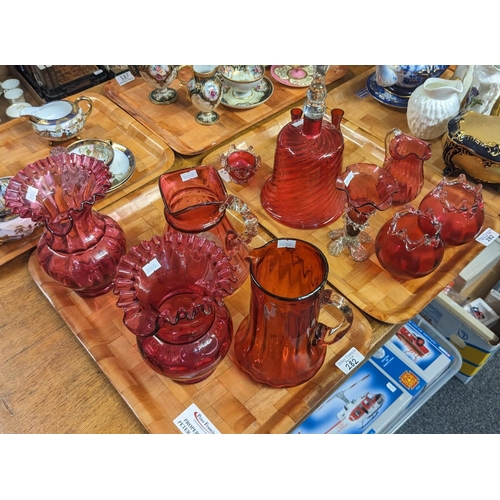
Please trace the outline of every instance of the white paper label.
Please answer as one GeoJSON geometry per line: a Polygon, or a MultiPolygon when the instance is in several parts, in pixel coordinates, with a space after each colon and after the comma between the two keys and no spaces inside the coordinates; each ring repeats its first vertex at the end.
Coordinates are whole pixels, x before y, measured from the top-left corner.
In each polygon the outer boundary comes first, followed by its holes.
{"type": "Polygon", "coordinates": [[[303,123],[303,119],[299,119],[301,120],[297,120],[290,123],[295,127],[301,126],[303,123]]]}
{"type": "Polygon", "coordinates": [[[193,403],[183,412],[179,416],[172,421],[183,434],[221,434],[220,432],[195,404],[193,403]]]}
{"type": "Polygon", "coordinates": [[[295,248],[296,246],[296,241],[294,240],[278,240],[277,244],[277,248],[295,248]]]}
{"type": "Polygon", "coordinates": [[[141,268],[148,277],[155,271],[161,267],[159,261],[155,258],[141,268]]]}
{"type": "Polygon", "coordinates": [[[487,246],[495,240],[499,235],[499,233],[495,232],[492,228],[488,228],[476,238],[476,242],[477,241],[481,243],[485,246],[487,246]]]}
{"type": "Polygon", "coordinates": [[[231,180],[231,178],[229,174],[226,169],[223,168],[218,171],[221,178],[226,182],[230,182],[231,180]]]}
{"type": "Polygon", "coordinates": [[[353,370],[365,359],[363,355],[354,347],[353,347],[343,355],[335,364],[343,373],[348,374],[353,370]]]}
{"type": "Polygon", "coordinates": [[[99,69],[93,72],[94,75],[98,75],[102,73],[103,72],[102,69],[99,69]]]}
{"type": "Polygon", "coordinates": [[[190,170],[190,171],[182,173],[181,176],[182,181],[184,182],[191,179],[198,177],[197,171],[195,170],[190,170]]]}
{"type": "Polygon", "coordinates": [[[120,86],[124,86],[123,85],[132,81],[136,79],[135,78],[130,71],[128,71],[116,76],[115,79],[120,86]]]}
{"type": "Polygon", "coordinates": [[[35,202],[38,193],[38,189],[33,187],[34,186],[28,186],[26,196],[26,198],[28,201],[35,202]]]}
{"type": "Polygon", "coordinates": [[[386,385],[386,386],[391,392],[395,392],[396,391],[396,387],[390,382],[389,381],[386,385]]]}

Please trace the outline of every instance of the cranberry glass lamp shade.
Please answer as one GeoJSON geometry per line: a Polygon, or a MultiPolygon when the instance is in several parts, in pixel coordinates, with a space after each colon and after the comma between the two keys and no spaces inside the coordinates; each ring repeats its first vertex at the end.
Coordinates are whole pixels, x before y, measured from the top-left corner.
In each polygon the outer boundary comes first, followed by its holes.
{"type": "Polygon", "coordinates": [[[437,268],[443,259],[445,246],[440,236],[441,224],[434,216],[431,211],[425,211],[417,210],[408,205],[403,209],[395,213],[393,217],[383,225],[377,235],[375,242],[376,255],[381,266],[394,277],[403,280],[413,279],[423,277],[429,274],[437,268]]]}
{"type": "Polygon", "coordinates": [[[117,306],[124,310],[123,324],[136,336],[140,352],[144,360],[153,370],[178,382],[195,383],[209,376],[228,352],[232,338],[232,322],[229,312],[223,302],[223,298],[233,293],[236,280],[229,262],[222,249],[208,239],[189,234],[167,233],[160,237],[156,236],[130,249],[119,262],[113,293],[118,294],[117,306]]]}
{"type": "Polygon", "coordinates": [[[484,203],[482,195],[482,185],[478,183],[475,187],[468,182],[464,174],[460,174],[457,179],[451,179],[443,178],[438,185],[423,198],[419,207],[422,211],[431,208],[435,216],[442,224],[441,237],[446,245],[455,246],[462,245],[474,239],[480,233],[484,220],[484,203]]]}
{"type": "Polygon", "coordinates": [[[84,297],[100,295],[108,291],[112,288],[118,262],[126,250],[125,234],[117,222],[108,216],[95,211],[91,208],[97,200],[104,198],[111,185],[111,174],[108,167],[100,160],[85,155],[69,154],[62,151],[27,166],[17,173],[11,180],[7,189],[6,200],[12,211],[25,218],[44,223],[45,227],[37,246],[37,255],[40,266],[54,280],[74,290],[84,297]]]}

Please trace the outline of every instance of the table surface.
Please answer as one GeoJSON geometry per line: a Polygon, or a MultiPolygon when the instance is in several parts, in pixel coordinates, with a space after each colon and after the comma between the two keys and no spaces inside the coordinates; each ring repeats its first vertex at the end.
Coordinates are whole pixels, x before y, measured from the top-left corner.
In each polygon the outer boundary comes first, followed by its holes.
{"type": "MultiPolygon", "coordinates": [[[[28,268],[31,252],[25,252],[0,268],[0,309],[2,313],[0,324],[0,433],[147,433],[146,429],[97,364],[33,281],[28,268]]],[[[372,326],[379,334],[374,336],[373,351],[377,348],[394,329],[394,325],[386,325],[369,318],[372,326]]],[[[176,154],[172,170],[200,164],[205,154],[187,158],[176,154]]],[[[368,70],[370,66],[350,66],[347,75],[337,83],[341,85],[368,70]]],[[[92,89],[95,93],[103,93],[103,84],[92,89]]],[[[234,141],[235,135],[227,143],[234,141]]]]}

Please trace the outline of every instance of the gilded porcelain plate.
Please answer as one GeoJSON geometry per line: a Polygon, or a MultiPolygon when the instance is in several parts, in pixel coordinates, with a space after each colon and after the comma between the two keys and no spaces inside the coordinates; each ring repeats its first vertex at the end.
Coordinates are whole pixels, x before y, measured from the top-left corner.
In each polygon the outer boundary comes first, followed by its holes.
{"type": "Polygon", "coordinates": [[[125,183],[132,175],[135,170],[135,158],[132,152],[123,145],[109,141],[104,141],[96,139],[89,139],[76,142],[67,147],[67,152],[83,155],[91,156],[101,160],[107,164],[112,175],[112,184],[108,192],[114,191],[125,183]],[[99,147],[103,144],[111,146],[112,151],[111,153],[99,147]]]}
{"type": "Polygon", "coordinates": [[[366,87],[368,91],[374,99],[381,103],[395,108],[402,109],[406,109],[408,104],[409,97],[404,97],[400,96],[381,86],[377,84],[376,79],[376,74],[374,73],[368,77],[366,87]]]}
{"type": "Polygon", "coordinates": [[[231,88],[225,85],[222,98],[221,103],[227,107],[235,109],[251,109],[265,102],[270,98],[274,91],[273,83],[266,77],[264,77],[260,85],[254,88],[249,96],[242,98],[237,96],[231,88]]]}
{"type": "Polygon", "coordinates": [[[314,77],[314,65],[275,65],[271,67],[271,74],[276,81],[284,85],[303,88],[304,87],[309,87],[314,77]]]}
{"type": "Polygon", "coordinates": [[[126,147],[120,144],[114,143],[113,142],[114,156],[113,160],[109,166],[110,171],[112,175],[112,185],[108,192],[113,191],[120,187],[131,177],[135,170],[135,158],[132,152],[126,147]]]}

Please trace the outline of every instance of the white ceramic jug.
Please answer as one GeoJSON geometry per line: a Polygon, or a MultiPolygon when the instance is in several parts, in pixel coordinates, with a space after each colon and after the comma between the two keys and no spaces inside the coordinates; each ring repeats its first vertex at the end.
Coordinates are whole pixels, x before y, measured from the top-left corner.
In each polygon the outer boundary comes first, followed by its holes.
{"type": "Polygon", "coordinates": [[[463,87],[461,80],[450,80],[438,78],[429,78],[413,92],[408,101],[407,114],[407,121],[409,129],[414,136],[424,140],[430,140],[438,138],[445,133],[448,121],[460,112],[461,94],[463,87]]]}

